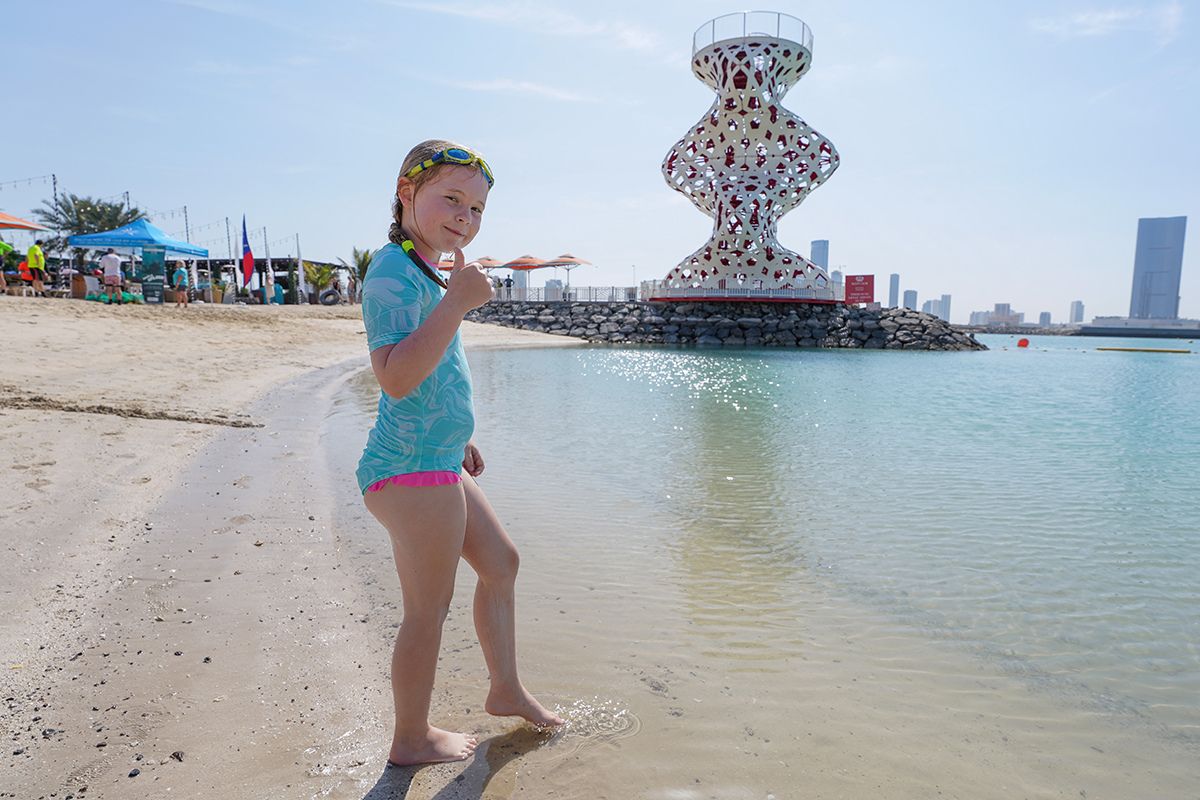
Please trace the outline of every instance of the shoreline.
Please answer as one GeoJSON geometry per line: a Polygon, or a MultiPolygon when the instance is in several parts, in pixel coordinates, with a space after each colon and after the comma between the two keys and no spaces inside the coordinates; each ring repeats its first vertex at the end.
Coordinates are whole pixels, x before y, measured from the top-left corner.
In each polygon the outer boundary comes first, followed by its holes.
{"type": "MultiPolygon", "coordinates": [[[[117,793],[146,791],[151,784],[124,777],[134,768],[150,771],[149,735],[159,726],[188,716],[167,707],[198,678],[200,666],[168,653],[158,662],[138,668],[136,654],[147,655],[174,621],[183,633],[201,630],[200,618],[174,619],[195,605],[169,602],[170,588],[192,584],[176,572],[161,576],[159,567],[187,555],[189,572],[204,566],[196,556],[216,536],[196,527],[190,540],[171,532],[197,520],[171,513],[171,497],[195,497],[196,465],[215,450],[241,445],[245,457],[278,436],[277,421],[261,417],[282,388],[300,382],[319,392],[330,374],[351,375],[369,366],[358,307],[237,308],[208,306],[175,309],[140,306],[116,307],[55,299],[3,298],[0,302],[0,337],[22,349],[20,358],[9,358],[0,386],[0,473],[10,478],[0,513],[0,525],[7,531],[0,574],[0,646],[6,651],[3,723],[11,745],[4,755],[5,784],[23,795],[70,794],[89,784],[90,796],[105,796],[108,776],[132,782],[117,793]],[[120,698],[153,685],[175,671],[186,677],[180,685],[134,705],[120,698]],[[144,758],[127,765],[116,756],[125,745],[144,758]]],[[[463,346],[477,350],[571,345],[557,337],[494,329],[464,321],[463,346]]],[[[179,767],[170,750],[152,755],[179,767]]],[[[236,685],[240,677],[226,672],[223,685],[236,685]]],[[[219,565],[222,554],[214,551],[208,560],[219,565]]]]}

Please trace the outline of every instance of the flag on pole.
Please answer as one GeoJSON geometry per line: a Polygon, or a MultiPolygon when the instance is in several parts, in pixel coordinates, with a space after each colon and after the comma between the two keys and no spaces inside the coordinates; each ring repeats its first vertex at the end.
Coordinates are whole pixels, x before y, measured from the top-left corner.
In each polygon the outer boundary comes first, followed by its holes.
{"type": "Polygon", "coordinates": [[[243,239],[242,272],[245,286],[249,286],[250,281],[253,274],[254,266],[254,259],[248,239],[245,215],[243,215],[243,239]]]}

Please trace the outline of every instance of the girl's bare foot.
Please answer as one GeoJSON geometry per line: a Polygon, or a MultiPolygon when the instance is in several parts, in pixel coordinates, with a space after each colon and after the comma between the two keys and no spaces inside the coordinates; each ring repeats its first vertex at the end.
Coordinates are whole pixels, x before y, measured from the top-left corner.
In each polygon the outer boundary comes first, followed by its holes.
{"type": "Polygon", "coordinates": [[[389,764],[395,766],[405,766],[418,764],[447,762],[465,760],[473,753],[478,743],[477,739],[461,733],[447,731],[431,726],[423,738],[410,742],[393,742],[388,759],[389,764]]]}
{"type": "Polygon", "coordinates": [[[535,726],[544,728],[564,725],[565,720],[543,707],[522,685],[515,691],[491,689],[484,708],[489,714],[497,716],[520,716],[535,726]]]}

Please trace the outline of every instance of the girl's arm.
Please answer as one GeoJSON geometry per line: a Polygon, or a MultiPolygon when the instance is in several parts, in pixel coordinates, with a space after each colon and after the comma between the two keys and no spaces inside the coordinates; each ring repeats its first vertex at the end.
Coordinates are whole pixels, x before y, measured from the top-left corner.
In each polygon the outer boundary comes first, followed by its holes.
{"type": "Polygon", "coordinates": [[[492,290],[488,278],[475,262],[464,266],[461,250],[455,250],[456,264],[450,278],[447,291],[428,318],[410,335],[397,344],[380,347],[371,352],[371,362],[376,377],[384,392],[397,399],[405,397],[419,386],[433,371],[444,355],[466,313],[492,299],[492,290]]]}

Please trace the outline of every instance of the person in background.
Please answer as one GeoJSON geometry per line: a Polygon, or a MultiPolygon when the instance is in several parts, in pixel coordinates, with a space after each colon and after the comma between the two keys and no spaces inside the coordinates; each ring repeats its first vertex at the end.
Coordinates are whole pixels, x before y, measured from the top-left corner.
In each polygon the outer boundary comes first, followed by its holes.
{"type": "Polygon", "coordinates": [[[123,292],[122,288],[123,278],[120,259],[110,247],[100,259],[100,264],[103,274],[104,293],[109,298],[110,303],[114,301],[118,304],[123,304],[123,292]]]}
{"type": "Polygon", "coordinates": [[[36,296],[46,297],[44,282],[46,278],[45,257],[41,247],[43,240],[38,240],[28,249],[26,262],[31,276],[32,287],[36,296]]]}
{"type": "Polygon", "coordinates": [[[0,295],[7,295],[7,284],[4,272],[4,257],[15,248],[0,239],[0,295]]]}
{"type": "Polygon", "coordinates": [[[175,262],[175,269],[172,280],[172,284],[175,291],[176,307],[186,307],[188,304],[188,271],[185,262],[181,260],[175,262]]]}

